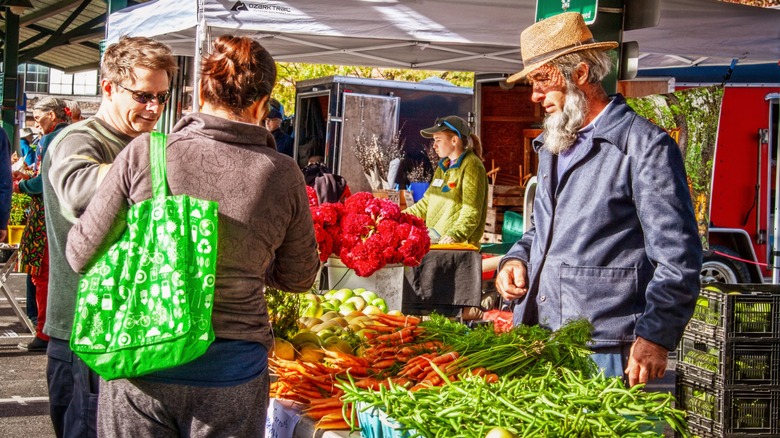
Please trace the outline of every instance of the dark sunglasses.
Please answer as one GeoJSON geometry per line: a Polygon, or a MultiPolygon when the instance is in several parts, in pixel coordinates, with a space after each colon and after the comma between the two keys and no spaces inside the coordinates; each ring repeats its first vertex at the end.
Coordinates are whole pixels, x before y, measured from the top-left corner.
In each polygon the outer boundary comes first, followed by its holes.
{"type": "Polygon", "coordinates": [[[120,84],[117,84],[118,86],[132,94],[132,98],[137,102],[142,104],[146,104],[156,99],[159,105],[165,104],[170,97],[171,93],[167,92],[162,94],[157,94],[140,91],[133,90],[126,87],[120,84]]]}
{"type": "Polygon", "coordinates": [[[462,133],[450,123],[445,120],[441,119],[437,121],[435,126],[440,127],[444,126],[451,130],[455,132],[459,138],[463,138],[462,133]]]}

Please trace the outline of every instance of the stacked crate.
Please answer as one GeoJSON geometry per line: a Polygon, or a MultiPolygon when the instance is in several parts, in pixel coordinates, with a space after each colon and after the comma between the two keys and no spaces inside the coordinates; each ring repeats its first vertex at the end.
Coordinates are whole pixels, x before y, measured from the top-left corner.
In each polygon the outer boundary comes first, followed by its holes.
{"type": "Polygon", "coordinates": [[[503,185],[489,184],[488,195],[487,215],[484,235],[482,241],[484,243],[502,243],[502,230],[504,213],[509,210],[522,214],[523,209],[524,189],[518,185],[503,185]]]}
{"type": "Polygon", "coordinates": [[[702,438],[739,437],[780,437],[780,287],[775,285],[737,285],[711,284],[702,289],[692,318],[685,332],[677,352],[676,385],[677,407],[687,412],[691,435],[702,438]]]}

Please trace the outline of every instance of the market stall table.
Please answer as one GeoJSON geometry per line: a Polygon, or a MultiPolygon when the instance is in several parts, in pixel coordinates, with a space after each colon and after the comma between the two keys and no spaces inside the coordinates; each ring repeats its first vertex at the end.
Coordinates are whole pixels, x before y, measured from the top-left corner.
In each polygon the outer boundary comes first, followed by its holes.
{"type": "Polygon", "coordinates": [[[475,307],[480,306],[482,294],[482,257],[478,250],[456,250],[432,249],[423,259],[422,263],[416,267],[407,267],[404,271],[404,280],[402,312],[406,314],[417,314],[435,311],[446,316],[456,316],[463,307],[475,307]]]}
{"type": "Polygon", "coordinates": [[[271,398],[268,411],[266,433],[266,438],[360,438],[361,435],[359,431],[351,432],[348,430],[320,430],[315,427],[316,421],[307,416],[303,415],[295,405],[295,403],[288,400],[271,398]]]}

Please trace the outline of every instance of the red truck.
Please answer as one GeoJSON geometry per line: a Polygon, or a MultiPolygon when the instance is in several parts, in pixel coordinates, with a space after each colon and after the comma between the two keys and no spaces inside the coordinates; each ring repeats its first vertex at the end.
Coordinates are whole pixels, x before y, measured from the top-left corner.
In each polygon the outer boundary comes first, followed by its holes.
{"type": "Polygon", "coordinates": [[[780,237],[776,223],[780,218],[777,214],[777,166],[780,149],[780,133],[778,129],[780,109],[780,84],[768,85],[727,85],[724,90],[718,133],[713,176],[709,236],[710,252],[706,254],[702,274],[703,281],[719,281],[727,283],[762,283],[764,278],[774,275],[769,266],[777,264],[772,254],[778,246],[775,239],[780,237]]]}

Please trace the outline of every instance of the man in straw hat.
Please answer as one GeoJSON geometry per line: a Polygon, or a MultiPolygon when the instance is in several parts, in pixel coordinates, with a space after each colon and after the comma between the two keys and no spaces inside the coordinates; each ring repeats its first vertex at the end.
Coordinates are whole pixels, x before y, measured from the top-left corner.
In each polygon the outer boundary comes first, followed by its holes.
{"type": "Polygon", "coordinates": [[[538,183],[533,209],[535,226],[507,253],[501,264],[496,286],[503,297],[514,302],[514,323],[540,324],[554,330],[572,319],[587,318],[593,325],[593,358],[606,375],[627,375],[630,386],[664,376],[668,352],[675,349],[694,308],[699,288],[702,253],[681,153],[676,143],[661,129],[636,114],[621,95],[608,96],[600,83],[612,67],[607,51],[618,46],[616,42],[596,42],[579,13],[564,13],[534,24],[521,33],[521,50],[525,69],[507,79],[510,83],[526,78],[532,85],[532,100],[545,109],[544,133],[532,142],[539,156],[538,183]]]}

